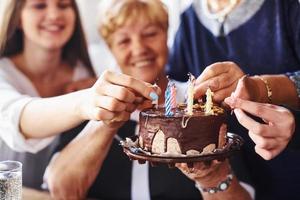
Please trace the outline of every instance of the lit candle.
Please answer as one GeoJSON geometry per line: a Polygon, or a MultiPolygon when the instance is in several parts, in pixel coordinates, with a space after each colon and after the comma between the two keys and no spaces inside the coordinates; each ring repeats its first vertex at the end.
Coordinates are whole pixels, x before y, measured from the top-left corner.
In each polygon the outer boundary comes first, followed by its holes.
{"type": "Polygon", "coordinates": [[[173,84],[172,82],[171,87],[171,106],[173,109],[177,107],[176,97],[177,93],[177,89],[174,82],[173,84]]]}
{"type": "Polygon", "coordinates": [[[165,115],[167,116],[171,116],[173,115],[171,101],[171,86],[169,81],[165,92],[165,115]]]}
{"type": "Polygon", "coordinates": [[[194,83],[195,77],[190,73],[188,74],[189,76],[188,88],[187,93],[187,113],[188,115],[192,115],[193,113],[193,109],[194,93],[194,83]]]}
{"type": "Polygon", "coordinates": [[[213,115],[214,113],[213,108],[212,110],[213,104],[212,98],[214,94],[209,87],[206,92],[206,99],[205,108],[205,112],[206,114],[210,114],[213,115]]]}

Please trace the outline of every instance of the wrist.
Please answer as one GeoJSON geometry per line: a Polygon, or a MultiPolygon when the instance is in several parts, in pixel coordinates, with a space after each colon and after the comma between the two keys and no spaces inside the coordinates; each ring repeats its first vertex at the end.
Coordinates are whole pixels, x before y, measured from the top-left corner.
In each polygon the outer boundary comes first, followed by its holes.
{"type": "Polygon", "coordinates": [[[256,82],[256,83],[258,90],[258,94],[256,99],[255,100],[262,103],[272,103],[272,90],[269,83],[267,79],[266,79],[261,76],[257,76],[257,75],[253,77],[256,82]]]}
{"type": "Polygon", "coordinates": [[[225,180],[229,174],[232,174],[230,166],[228,162],[229,161],[225,161],[223,162],[215,168],[216,169],[210,172],[210,173],[203,177],[195,179],[195,183],[201,188],[210,188],[217,187],[220,183],[221,182],[225,180]]]}
{"type": "Polygon", "coordinates": [[[226,177],[225,179],[220,181],[216,186],[208,187],[204,187],[200,185],[196,180],[195,184],[195,187],[202,193],[214,194],[216,193],[225,191],[230,187],[233,180],[233,176],[234,176],[231,171],[226,177]]]}
{"type": "Polygon", "coordinates": [[[88,103],[86,97],[90,98],[92,96],[88,93],[90,93],[90,90],[88,89],[84,89],[79,91],[73,92],[71,97],[74,103],[74,109],[76,114],[79,119],[84,120],[90,120],[91,118],[87,112],[86,111],[86,106],[88,103]]]}

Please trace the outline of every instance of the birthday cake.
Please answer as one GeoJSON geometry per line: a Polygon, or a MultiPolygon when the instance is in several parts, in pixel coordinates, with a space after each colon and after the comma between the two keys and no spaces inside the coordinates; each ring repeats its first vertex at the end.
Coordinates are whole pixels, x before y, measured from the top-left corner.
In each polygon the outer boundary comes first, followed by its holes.
{"type": "Polygon", "coordinates": [[[173,115],[166,115],[166,108],[152,108],[143,110],[140,114],[140,125],[138,142],[141,149],[150,153],[164,156],[172,156],[185,155],[189,156],[213,153],[216,148],[221,148],[225,145],[227,129],[226,122],[226,113],[223,108],[216,105],[212,105],[209,113],[205,110],[207,106],[203,103],[193,104],[192,111],[192,115],[186,112],[187,108],[186,104],[179,105],[175,108],[172,108],[173,115]]]}

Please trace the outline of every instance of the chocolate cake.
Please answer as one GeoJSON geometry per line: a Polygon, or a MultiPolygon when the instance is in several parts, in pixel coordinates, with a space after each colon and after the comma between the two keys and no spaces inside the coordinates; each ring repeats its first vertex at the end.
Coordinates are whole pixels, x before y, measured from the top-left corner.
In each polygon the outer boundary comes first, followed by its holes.
{"type": "Polygon", "coordinates": [[[205,104],[195,104],[193,107],[193,114],[189,116],[186,112],[186,105],[177,106],[173,111],[174,115],[170,116],[165,116],[165,108],[152,108],[144,110],[140,113],[139,146],[144,150],[156,154],[168,156],[189,155],[197,155],[211,153],[217,148],[222,148],[225,143],[225,137],[227,132],[226,119],[226,114],[222,108],[215,105],[212,107],[213,113],[207,114],[204,111],[205,104]]]}

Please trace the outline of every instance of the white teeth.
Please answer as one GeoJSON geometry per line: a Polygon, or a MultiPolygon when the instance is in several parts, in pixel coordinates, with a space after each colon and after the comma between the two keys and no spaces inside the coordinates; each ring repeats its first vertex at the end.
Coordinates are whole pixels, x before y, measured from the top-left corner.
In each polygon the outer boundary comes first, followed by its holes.
{"type": "Polygon", "coordinates": [[[151,64],[153,62],[150,60],[143,60],[145,61],[140,61],[135,63],[134,65],[137,67],[143,67],[151,64]]]}
{"type": "Polygon", "coordinates": [[[45,30],[50,31],[60,31],[61,30],[61,26],[54,25],[51,25],[44,27],[45,30]]]}

